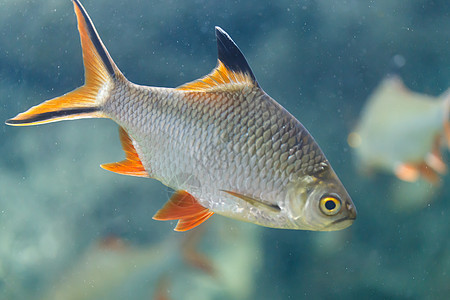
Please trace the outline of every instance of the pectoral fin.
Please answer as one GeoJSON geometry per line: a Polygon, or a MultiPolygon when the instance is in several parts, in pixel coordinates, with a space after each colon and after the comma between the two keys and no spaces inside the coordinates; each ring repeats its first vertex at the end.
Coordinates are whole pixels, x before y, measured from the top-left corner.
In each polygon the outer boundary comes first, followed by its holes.
{"type": "Polygon", "coordinates": [[[186,231],[199,225],[205,221],[215,213],[202,206],[191,194],[190,195],[187,191],[181,190],[180,191],[176,191],[169,201],[153,216],[153,219],[158,220],[179,220],[175,229],[175,231],[186,231]]]}
{"type": "Polygon", "coordinates": [[[257,207],[261,207],[269,210],[273,212],[280,212],[280,208],[278,205],[270,204],[264,202],[245,195],[230,191],[222,190],[225,192],[231,195],[239,198],[247,202],[252,205],[257,207]]]}

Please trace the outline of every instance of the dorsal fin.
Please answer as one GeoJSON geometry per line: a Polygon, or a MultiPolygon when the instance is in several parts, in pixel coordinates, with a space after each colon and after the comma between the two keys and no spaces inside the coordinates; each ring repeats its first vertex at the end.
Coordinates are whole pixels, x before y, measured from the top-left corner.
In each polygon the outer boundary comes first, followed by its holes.
{"type": "Polygon", "coordinates": [[[195,227],[207,220],[207,219],[215,213],[204,207],[196,200],[194,196],[183,190],[180,190],[175,192],[168,202],[153,216],[153,219],[158,220],[179,220],[175,229],[175,231],[186,231],[195,227]]]}
{"type": "Polygon", "coordinates": [[[124,151],[126,155],[126,159],[120,162],[104,164],[100,166],[106,170],[110,171],[124,175],[136,176],[141,177],[149,177],[149,176],[140,160],[135,148],[130,137],[122,127],[119,127],[119,133],[122,146],[124,151]]]}
{"type": "Polygon", "coordinates": [[[239,72],[248,76],[249,76],[254,83],[257,84],[256,79],[251,69],[242,52],[228,34],[220,27],[216,26],[215,29],[217,42],[218,52],[218,58],[225,66],[228,69],[235,72],[239,72]]]}
{"type": "Polygon", "coordinates": [[[177,88],[180,90],[205,91],[213,91],[240,88],[244,85],[259,86],[253,73],[244,56],[238,47],[227,33],[222,28],[215,26],[218,51],[218,62],[216,68],[209,74],[195,81],[187,83],[177,88]]]}

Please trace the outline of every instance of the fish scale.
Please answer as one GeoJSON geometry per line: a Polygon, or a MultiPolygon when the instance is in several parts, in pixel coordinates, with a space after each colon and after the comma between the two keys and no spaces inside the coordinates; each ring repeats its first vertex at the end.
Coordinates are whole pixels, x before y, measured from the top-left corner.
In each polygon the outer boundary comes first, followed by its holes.
{"type": "Polygon", "coordinates": [[[157,220],[179,220],[175,230],[184,231],[199,225],[215,213],[269,227],[289,229],[322,230],[336,230],[345,228],[352,224],[356,217],[356,210],[350,197],[317,144],[301,123],[261,89],[243,54],[225,31],[216,26],[218,61],[216,68],[209,74],[199,79],[176,88],[163,88],[138,85],[129,82],[118,68],[107,51],[86,11],[78,0],[73,0],[81,41],[85,71],[85,85],[60,97],[48,100],[7,121],[8,125],[21,126],[41,124],[69,119],[92,118],[110,118],[119,125],[119,135],[126,157],[123,161],[101,165],[104,169],[126,175],[155,178],[175,190],[174,196],[152,217],[157,220]]]}

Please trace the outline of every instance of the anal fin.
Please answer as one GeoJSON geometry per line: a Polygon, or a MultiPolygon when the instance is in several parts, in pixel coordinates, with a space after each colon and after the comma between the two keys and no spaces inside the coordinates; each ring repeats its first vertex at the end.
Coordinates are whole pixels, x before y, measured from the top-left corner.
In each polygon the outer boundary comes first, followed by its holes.
{"type": "Polygon", "coordinates": [[[199,225],[205,221],[215,213],[199,204],[197,200],[190,194],[187,191],[181,190],[175,192],[168,202],[153,216],[153,219],[158,220],[179,220],[174,230],[177,231],[186,231],[199,225]]]}
{"type": "Polygon", "coordinates": [[[122,161],[114,163],[110,163],[101,165],[103,169],[114,172],[119,174],[126,175],[142,177],[149,177],[149,176],[142,163],[140,160],[135,148],[130,137],[122,127],[120,127],[119,132],[121,143],[124,151],[126,155],[126,159],[122,161]]]}

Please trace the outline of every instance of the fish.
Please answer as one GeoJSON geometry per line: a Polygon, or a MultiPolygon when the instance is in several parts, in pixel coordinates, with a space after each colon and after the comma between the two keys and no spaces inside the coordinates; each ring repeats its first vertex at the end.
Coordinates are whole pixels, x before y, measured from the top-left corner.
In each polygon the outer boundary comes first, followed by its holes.
{"type": "Polygon", "coordinates": [[[391,173],[403,181],[414,182],[421,178],[433,184],[438,184],[441,175],[446,173],[447,167],[442,157],[442,148],[450,149],[450,125],[449,121],[450,109],[450,89],[437,97],[415,92],[406,87],[399,75],[388,75],[369,97],[363,109],[354,130],[348,136],[348,144],[353,148],[357,164],[360,169],[369,173],[378,172],[391,173]]]}
{"type": "Polygon", "coordinates": [[[186,231],[199,225],[215,214],[271,228],[323,231],[339,230],[350,226],[356,218],[356,209],[349,195],[320,148],[308,131],[299,121],[262,90],[242,52],[228,34],[219,27],[215,27],[218,52],[217,65],[210,74],[176,88],[154,87],[135,84],[127,80],[112,59],[85,9],[78,0],[73,1],[81,42],[85,74],[85,84],[69,93],[46,101],[6,121],[9,126],[28,126],[66,120],[89,118],[108,118],[119,124],[119,135],[126,159],[118,162],[103,164],[102,168],[119,174],[156,179],[175,191],[167,203],[152,217],[156,220],[178,220],[175,231],[186,231]]]}

